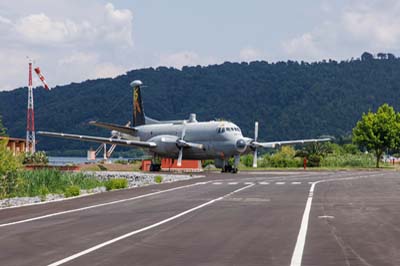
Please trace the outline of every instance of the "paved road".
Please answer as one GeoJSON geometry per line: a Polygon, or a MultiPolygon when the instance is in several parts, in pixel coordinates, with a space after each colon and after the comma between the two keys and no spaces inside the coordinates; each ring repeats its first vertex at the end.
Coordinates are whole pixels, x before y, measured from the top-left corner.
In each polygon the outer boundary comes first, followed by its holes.
{"type": "Polygon", "coordinates": [[[400,174],[395,172],[277,172],[243,172],[238,175],[211,173],[204,178],[100,194],[77,199],[26,207],[0,210],[0,265],[213,265],[400,265],[400,174]]]}

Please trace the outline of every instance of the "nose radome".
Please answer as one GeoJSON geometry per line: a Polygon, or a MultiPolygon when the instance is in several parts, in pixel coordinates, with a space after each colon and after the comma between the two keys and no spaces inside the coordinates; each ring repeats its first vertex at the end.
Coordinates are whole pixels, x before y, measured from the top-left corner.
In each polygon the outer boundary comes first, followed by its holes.
{"type": "Polygon", "coordinates": [[[237,139],[236,146],[237,150],[242,151],[246,148],[246,144],[245,140],[241,139],[239,139],[238,141],[237,139]]]}

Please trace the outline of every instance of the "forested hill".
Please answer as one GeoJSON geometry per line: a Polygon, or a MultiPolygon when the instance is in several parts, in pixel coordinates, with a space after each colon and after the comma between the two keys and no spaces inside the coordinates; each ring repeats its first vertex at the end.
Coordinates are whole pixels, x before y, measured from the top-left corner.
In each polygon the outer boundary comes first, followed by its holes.
{"type": "MultiPolygon", "coordinates": [[[[399,110],[400,104],[400,60],[392,56],[382,56],[376,59],[364,54],[360,60],[338,62],[334,61],[312,63],[286,62],[270,63],[259,61],[248,63],[227,63],[202,67],[185,67],[181,70],[163,67],[135,70],[113,79],[99,79],[57,87],[50,91],[35,88],[35,116],[36,130],[60,131],[64,132],[108,136],[110,132],[87,125],[87,121],[94,120],[123,124],[131,119],[132,101],[132,92],[129,84],[132,80],[139,79],[147,86],[142,89],[142,94],[146,115],[156,119],[178,119],[187,118],[191,112],[197,113],[197,120],[227,119],[234,122],[241,127],[246,135],[253,136],[254,121],[260,121],[260,140],[279,140],[316,137],[322,135],[344,136],[349,134],[362,113],[370,109],[374,110],[383,103],[388,103],[399,110]]],[[[10,136],[25,137],[27,89],[21,88],[8,92],[0,92],[0,113],[10,136]]],[[[39,150],[67,149],[87,149],[92,144],[39,137],[39,150]]]]}

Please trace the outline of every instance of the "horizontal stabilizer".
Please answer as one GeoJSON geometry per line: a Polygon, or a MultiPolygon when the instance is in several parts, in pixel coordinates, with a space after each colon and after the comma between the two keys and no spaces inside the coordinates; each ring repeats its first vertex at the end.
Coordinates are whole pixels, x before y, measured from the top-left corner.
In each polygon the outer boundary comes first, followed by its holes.
{"type": "Polygon", "coordinates": [[[134,134],[137,130],[134,128],[126,126],[119,125],[108,123],[94,121],[90,121],[89,124],[95,126],[111,130],[115,130],[122,133],[128,134],[133,136],[134,134]]]}
{"type": "Polygon", "coordinates": [[[112,144],[134,147],[149,148],[153,148],[157,146],[157,144],[153,142],[148,142],[132,140],[111,138],[99,137],[81,135],[69,134],[61,133],[49,132],[39,131],[38,134],[44,136],[63,138],[70,139],[93,142],[112,144]]]}

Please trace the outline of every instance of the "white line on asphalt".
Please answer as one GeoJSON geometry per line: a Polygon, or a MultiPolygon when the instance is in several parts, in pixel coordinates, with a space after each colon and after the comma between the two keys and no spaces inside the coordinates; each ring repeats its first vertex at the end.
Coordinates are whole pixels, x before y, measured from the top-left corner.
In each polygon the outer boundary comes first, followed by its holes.
{"type": "Polygon", "coordinates": [[[254,185],[254,183],[252,182],[246,182],[243,184],[248,185],[254,185]]]}
{"type": "Polygon", "coordinates": [[[223,183],[219,182],[215,182],[211,184],[215,185],[221,185],[223,183]]]}
{"type": "Polygon", "coordinates": [[[269,185],[269,182],[259,182],[260,185],[269,185]]]}
{"type": "Polygon", "coordinates": [[[302,220],[300,229],[296,243],[295,249],[293,253],[291,262],[290,266],[300,266],[301,264],[303,251],[305,243],[308,226],[309,214],[310,213],[313,196],[313,193],[316,182],[311,185],[311,186],[308,197],[302,220]]]}
{"type": "Polygon", "coordinates": [[[252,187],[254,184],[249,185],[236,190],[218,198],[212,200],[180,213],[176,215],[156,223],[120,236],[87,249],[68,257],[50,264],[47,266],[56,266],[61,265],[82,256],[104,247],[111,244],[142,232],[157,227],[161,225],[169,222],[187,214],[195,211],[199,209],[207,206],[223,199],[231,195],[248,188],[252,187]]]}
{"type": "Polygon", "coordinates": [[[104,206],[120,203],[130,201],[147,197],[159,194],[176,190],[190,187],[200,185],[197,183],[193,184],[192,184],[173,188],[142,195],[130,198],[99,204],[89,206],[76,209],[72,209],[70,210],[53,213],[41,216],[31,218],[17,221],[8,223],[0,224],[0,227],[4,227],[8,226],[13,225],[29,222],[38,220],[65,214],[91,209],[104,206]]]}
{"type": "Polygon", "coordinates": [[[287,182],[277,182],[274,184],[279,185],[283,185],[287,182]]]}
{"type": "Polygon", "coordinates": [[[301,266],[302,258],[307,234],[309,217],[312,203],[313,195],[315,186],[319,183],[322,183],[336,181],[343,181],[360,179],[374,177],[383,175],[385,174],[374,174],[376,175],[359,176],[355,176],[343,178],[336,178],[314,181],[316,182],[308,182],[312,184],[311,185],[308,197],[303,215],[299,233],[297,239],[294,251],[291,260],[290,266],[301,266]]]}
{"type": "Polygon", "coordinates": [[[237,185],[239,183],[237,182],[229,182],[228,185],[237,185]]]}
{"type": "Polygon", "coordinates": [[[301,184],[301,182],[298,182],[294,181],[296,182],[291,182],[292,186],[293,185],[301,184]]]}

